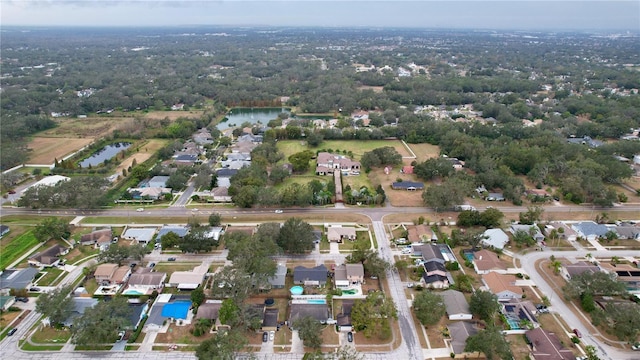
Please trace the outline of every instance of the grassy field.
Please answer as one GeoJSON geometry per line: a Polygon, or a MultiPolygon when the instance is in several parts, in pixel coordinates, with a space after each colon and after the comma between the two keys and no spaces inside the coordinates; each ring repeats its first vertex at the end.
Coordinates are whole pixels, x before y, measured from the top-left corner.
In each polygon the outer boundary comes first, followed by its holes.
{"type": "Polygon", "coordinates": [[[438,157],[440,153],[440,150],[438,146],[425,143],[419,144],[407,144],[416,155],[416,161],[420,163],[432,158],[438,157]]]}
{"type": "Polygon", "coordinates": [[[27,231],[29,232],[24,233],[7,244],[0,247],[0,252],[2,255],[0,258],[0,269],[4,269],[30,249],[38,244],[39,242],[35,237],[31,231],[27,231]]]}
{"type": "Polygon", "coordinates": [[[39,278],[37,282],[37,285],[42,286],[50,286],[55,285],[54,282],[63,272],[64,271],[58,268],[53,267],[46,270],[46,274],[39,278]]]}
{"type": "Polygon", "coordinates": [[[60,160],[65,156],[89,144],[93,141],[93,138],[82,138],[60,137],[35,137],[29,142],[28,147],[31,152],[29,159],[29,163],[38,164],[53,164],[56,159],[60,160]]]}
{"type": "Polygon", "coordinates": [[[340,150],[341,154],[344,150],[352,152],[356,160],[360,159],[364,153],[381,147],[389,146],[394,148],[403,156],[411,156],[411,155],[402,144],[399,140],[369,140],[365,141],[351,140],[337,140],[323,141],[318,148],[309,148],[304,141],[296,140],[284,140],[282,141],[278,141],[278,149],[285,154],[285,159],[294,154],[309,149],[315,152],[317,150],[326,150],[330,149],[334,151],[340,150]]]}
{"type": "Polygon", "coordinates": [[[33,333],[31,340],[36,343],[40,344],[45,343],[65,343],[71,336],[70,330],[66,328],[60,329],[52,328],[54,327],[43,326],[33,333]]]}
{"type": "Polygon", "coordinates": [[[116,173],[121,174],[123,169],[127,169],[133,164],[134,158],[137,164],[141,164],[152,156],[168,142],[167,140],[157,139],[152,139],[145,143],[135,146],[140,150],[133,154],[120,163],[120,164],[116,169],[116,173]]]}

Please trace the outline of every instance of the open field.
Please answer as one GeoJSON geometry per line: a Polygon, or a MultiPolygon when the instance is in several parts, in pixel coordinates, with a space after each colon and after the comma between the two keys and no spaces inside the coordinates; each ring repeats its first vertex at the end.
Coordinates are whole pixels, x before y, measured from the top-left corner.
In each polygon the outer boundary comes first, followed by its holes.
{"type": "Polygon", "coordinates": [[[375,93],[382,93],[384,88],[383,86],[373,86],[363,85],[358,87],[359,90],[371,90],[375,93]]]}
{"type": "Polygon", "coordinates": [[[283,152],[286,158],[293,154],[309,149],[313,151],[330,149],[334,151],[340,150],[340,154],[345,150],[353,153],[355,159],[359,160],[364,153],[380,147],[389,146],[394,148],[403,156],[411,156],[411,155],[402,144],[399,140],[369,140],[365,141],[351,140],[331,140],[323,141],[318,148],[309,148],[304,141],[296,140],[284,140],[282,141],[278,141],[278,149],[283,152]]]}
{"type": "Polygon", "coordinates": [[[127,169],[132,166],[134,160],[135,158],[136,164],[141,164],[152,156],[167,143],[167,140],[156,139],[152,139],[147,142],[139,146],[135,146],[139,149],[139,151],[128,157],[123,161],[120,164],[116,169],[116,173],[121,174],[123,169],[127,169]]]}
{"type": "Polygon", "coordinates": [[[177,119],[181,117],[184,118],[194,118],[196,119],[201,117],[204,112],[203,110],[192,110],[188,111],[151,111],[143,115],[145,119],[157,120],[161,120],[167,118],[172,121],[177,119]]]}
{"type": "Polygon", "coordinates": [[[0,247],[0,252],[2,255],[0,258],[0,269],[4,269],[21,256],[27,251],[38,244],[38,241],[30,230],[16,238],[12,241],[8,243],[4,244],[0,247]]]}
{"type": "Polygon", "coordinates": [[[438,146],[425,143],[419,144],[408,144],[411,149],[416,155],[416,161],[420,163],[432,158],[438,157],[440,154],[440,150],[438,146]]]}
{"type": "Polygon", "coordinates": [[[385,174],[384,169],[372,169],[367,176],[373,188],[377,188],[377,185],[381,185],[390,201],[393,206],[417,207],[424,206],[422,198],[422,190],[413,191],[401,190],[395,190],[391,188],[391,184],[399,179],[406,181],[418,181],[417,176],[410,174],[404,174],[400,173],[400,166],[393,167],[389,173],[390,174],[385,174]]]}
{"type": "Polygon", "coordinates": [[[93,141],[93,138],[81,138],[59,137],[35,137],[29,142],[28,147],[31,152],[28,162],[34,164],[53,164],[57,158],[59,160],[65,156],[89,144],[93,141]]]}
{"type": "Polygon", "coordinates": [[[112,131],[122,126],[128,122],[133,121],[133,117],[108,117],[93,116],[85,118],[58,118],[55,120],[58,126],[38,134],[41,136],[52,137],[64,137],[87,138],[96,139],[107,135],[112,131]]]}

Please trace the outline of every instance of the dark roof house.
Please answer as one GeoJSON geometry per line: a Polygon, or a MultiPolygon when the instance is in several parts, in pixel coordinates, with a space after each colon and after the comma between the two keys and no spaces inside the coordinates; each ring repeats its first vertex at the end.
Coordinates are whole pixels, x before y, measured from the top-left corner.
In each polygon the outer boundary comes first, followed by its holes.
{"type": "Polygon", "coordinates": [[[393,182],[391,186],[394,190],[408,190],[412,191],[425,189],[424,188],[424,183],[420,182],[402,181],[398,182],[393,182]]]}
{"type": "Polygon", "coordinates": [[[328,270],[325,265],[321,265],[311,268],[307,268],[303,266],[298,266],[294,268],[294,284],[300,284],[309,285],[322,286],[326,284],[328,274],[328,270]]]}
{"type": "Polygon", "coordinates": [[[535,329],[527,331],[525,335],[532,348],[531,353],[532,357],[537,360],[575,360],[576,358],[570,349],[564,348],[564,347],[558,337],[553,333],[547,331],[539,327],[535,329]]]}

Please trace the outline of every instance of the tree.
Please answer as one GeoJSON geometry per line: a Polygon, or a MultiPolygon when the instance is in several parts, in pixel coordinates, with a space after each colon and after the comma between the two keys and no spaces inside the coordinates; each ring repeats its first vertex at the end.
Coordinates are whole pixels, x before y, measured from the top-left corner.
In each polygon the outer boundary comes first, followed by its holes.
{"type": "Polygon", "coordinates": [[[314,349],[319,349],[322,344],[322,338],[321,336],[322,326],[320,322],[314,318],[310,316],[306,316],[296,319],[293,323],[293,327],[297,329],[300,339],[302,339],[305,346],[310,347],[314,349]]]}
{"type": "Polygon", "coordinates": [[[573,276],[567,283],[563,289],[566,296],[572,299],[576,299],[582,297],[584,293],[589,293],[595,296],[607,296],[620,295],[627,292],[624,284],[615,280],[615,274],[611,274],[602,272],[585,272],[581,274],[573,276]]]}
{"type": "Polygon", "coordinates": [[[220,226],[220,225],[222,221],[222,217],[220,213],[211,213],[213,214],[209,215],[208,221],[210,226],[220,226]]]}
{"type": "Polygon", "coordinates": [[[586,360],[601,360],[597,355],[597,351],[594,345],[587,345],[585,348],[585,350],[586,360]]]}
{"type": "Polygon", "coordinates": [[[397,319],[397,310],[392,300],[388,298],[381,292],[375,292],[368,295],[365,300],[355,300],[352,310],[352,323],[356,331],[362,331],[365,337],[369,338],[375,334],[382,340],[389,338],[391,335],[391,330],[389,322],[389,318],[397,319]]]}
{"type": "Polygon", "coordinates": [[[190,298],[192,302],[194,307],[197,308],[204,302],[205,298],[204,289],[200,286],[199,286],[191,292],[190,298]]]}
{"type": "Polygon", "coordinates": [[[516,244],[527,246],[532,246],[536,244],[536,242],[534,238],[526,231],[522,230],[517,230],[513,235],[513,239],[516,244]]]}
{"type": "Polygon", "coordinates": [[[620,340],[632,342],[637,340],[638,335],[640,335],[640,304],[628,302],[623,304],[607,305],[605,309],[605,314],[609,320],[608,322],[612,331],[620,340]]]}
{"type": "Polygon", "coordinates": [[[163,249],[170,249],[174,247],[178,246],[181,240],[180,236],[175,233],[171,231],[162,236],[160,239],[160,242],[163,249]]]}
{"type": "Polygon", "coordinates": [[[240,309],[233,301],[232,299],[224,299],[219,311],[219,319],[222,324],[229,325],[234,325],[238,322],[240,309]]]}
{"type": "Polygon", "coordinates": [[[86,309],[83,315],[75,319],[71,329],[72,335],[72,343],[79,345],[93,345],[98,344],[111,343],[116,339],[119,331],[131,326],[130,314],[131,310],[128,304],[128,300],[122,296],[117,296],[108,301],[102,301],[92,308],[86,309]]]}
{"type": "Polygon", "coordinates": [[[426,326],[436,325],[446,313],[445,305],[442,296],[428,291],[421,291],[416,297],[413,302],[413,310],[416,316],[421,323],[426,326]]]}
{"type": "Polygon", "coordinates": [[[490,208],[482,212],[480,216],[480,224],[487,228],[496,228],[500,226],[505,215],[499,210],[495,208],[490,208]]]}
{"type": "Polygon", "coordinates": [[[481,319],[488,323],[493,323],[493,318],[495,314],[499,311],[500,307],[497,296],[488,291],[484,291],[480,290],[475,292],[471,295],[470,302],[470,311],[481,319]]]}
{"type": "Polygon", "coordinates": [[[51,325],[59,324],[65,321],[68,317],[74,306],[73,300],[69,295],[73,289],[72,285],[68,285],[68,286],[56,288],[50,292],[43,293],[36,299],[36,311],[42,314],[49,319],[51,325]]]}
{"type": "Polygon", "coordinates": [[[506,341],[499,328],[490,325],[487,329],[479,331],[478,333],[467,338],[464,352],[472,352],[476,351],[484,354],[488,360],[498,359],[505,360],[512,360],[513,356],[508,342],[506,341]]]}
{"type": "Polygon", "coordinates": [[[179,242],[179,247],[182,252],[189,253],[209,252],[214,247],[218,246],[219,241],[208,235],[208,228],[204,227],[191,228],[193,229],[179,242]]]}
{"type": "Polygon", "coordinates": [[[131,246],[127,246],[116,244],[112,244],[104,251],[99,253],[97,259],[102,262],[115,263],[121,266],[127,259],[140,260],[150,251],[147,248],[139,244],[136,244],[131,246]]]}
{"type": "Polygon", "coordinates": [[[526,212],[522,213],[519,213],[519,223],[527,225],[532,225],[535,223],[540,221],[544,210],[541,206],[529,206],[526,212]]]}
{"type": "Polygon", "coordinates": [[[245,337],[239,330],[232,330],[228,332],[219,332],[212,337],[205,340],[196,348],[196,357],[200,360],[209,360],[213,359],[222,360],[235,360],[237,353],[248,343],[245,337]]]}
{"type": "Polygon", "coordinates": [[[68,223],[62,219],[53,217],[50,217],[43,220],[40,224],[36,225],[35,229],[33,231],[34,236],[41,242],[45,242],[51,239],[55,239],[68,238],[70,234],[70,229],[68,223]]]}
{"type": "Polygon", "coordinates": [[[302,254],[312,250],[314,246],[313,227],[309,224],[303,221],[302,219],[293,217],[286,220],[286,221],[280,230],[280,233],[277,240],[277,244],[286,252],[294,254],[302,254]]]}
{"type": "Polygon", "coordinates": [[[309,163],[315,154],[309,150],[301,151],[290,156],[288,159],[291,164],[293,168],[293,172],[302,173],[306,172],[309,168],[309,163]]]}
{"type": "Polygon", "coordinates": [[[378,252],[371,249],[367,243],[356,243],[351,254],[345,259],[349,263],[362,263],[364,268],[365,272],[372,276],[377,276],[381,278],[385,277],[387,270],[391,269],[392,265],[381,257],[378,252]]]}
{"type": "Polygon", "coordinates": [[[452,180],[452,178],[449,178],[439,185],[431,185],[423,192],[422,197],[425,205],[436,209],[436,211],[445,211],[450,209],[455,205],[460,204],[463,202],[466,189],[462,184],[457,181],[452,180]]]}

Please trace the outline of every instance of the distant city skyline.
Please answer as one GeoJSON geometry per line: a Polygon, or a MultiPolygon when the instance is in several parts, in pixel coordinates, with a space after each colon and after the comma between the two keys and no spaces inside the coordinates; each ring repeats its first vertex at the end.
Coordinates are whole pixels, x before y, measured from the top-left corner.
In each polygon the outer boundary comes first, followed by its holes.
{"type": "Polygon", "coordinates": [[[308,26],[331,27],[393,27],[475,29],[568,31],[575,30],[603,30],[640,31],[640,1],[579,1],[521,0],[499,1],[467,0],[432,1],[424,0],[402,1],[349,1],[297,0],[287,1],[265,0],[261,1],[219,0],[204,1],[194,0],[171,1],[167,0],[75,0],[0,0],[0,18],[3,26],[178,26],[200,25],[221,26],[308,26]]]}

